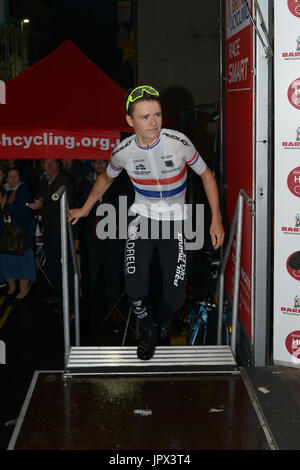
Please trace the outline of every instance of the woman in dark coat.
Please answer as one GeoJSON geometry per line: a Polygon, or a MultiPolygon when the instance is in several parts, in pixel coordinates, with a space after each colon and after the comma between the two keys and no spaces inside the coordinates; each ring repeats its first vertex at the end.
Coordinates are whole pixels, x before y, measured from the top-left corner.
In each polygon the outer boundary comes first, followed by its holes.
{"type": "Polygon", "coordinates": [[[4,190],[0,196],[1,211],[0,212],[0,239],[3,232],[4,224],[9,221],[13,225],[20,227],[26,226],[27,234],[27,242],[25,252],[23,256],[6,254],[0,254],[0,276],[4,277],[8,284],[8,290],[7,295],[13,297],[18,301],[26,297],[29,291],[31,282],[36,280],[36,271],[33,247],[34,245],[34,238],[35,220],[32,210],[26,205],[32,201],[27,183],[21,181],[19,170],[16,168],[9,168],[7,175],[7,182],[4,186],[4,190]],[[17,294],[16,280],[19,280],[19,291],[17,294]]]}

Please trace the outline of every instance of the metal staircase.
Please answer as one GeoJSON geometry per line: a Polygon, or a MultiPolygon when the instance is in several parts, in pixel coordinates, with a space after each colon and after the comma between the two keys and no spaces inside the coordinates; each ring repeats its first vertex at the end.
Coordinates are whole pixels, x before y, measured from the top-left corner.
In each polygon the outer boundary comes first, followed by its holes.
{"type": "Polygon", "coordinates": [[[108,374],[112,375],[169,374],[198,374],[211,372],[214,373],[239,373],[239,369],[234,358],[230,346],[165,346],[157,347],[153,358],[149,361],[143,361],[138,359],[136,353],[136,347],[129,346],[103,347],[86,347],[83,346],[71,348],[65,371],[66,376],[81,375],[97,375],[108,374]]]}
{"type": "MultiPolygon", "coordinates": [[[[96,347],[90,347],[80,346],[79,315],[79,273],[73,244],[72,231],[67,224],[67,215],[68,211],[65,187],[61,186],[52,197],[56,201],[60,200],[62,257],[64,330],[65,350],[64,354],[65,376],[86,375],[115,375],[164,374],[176,374],[227,373],[238,374],[239,370],[235,358],[235,345],[236,328],[233,329],[232,336],[234,340],[231,345],[221,345],[220,341],[216,346],[165,346],[157,347],[153,358],[148,361],[142,361],[137,358],[136,351],[136,346],[96,347]],[[71,346],[70,339],[68,284],[67,240],[69,235],[74,272],[74,294],[75,316],[75,346],[71,346]]],[[[237,268],[235,279],[238,286],[239,272],[237,268]]],[[[238,288],[236,288],[234,298],[238,299],[238,288]]],[[[239,212],[236,219],[240,222],[241,217],[239,212]]],[[[234,313],[235,318],[237,314],[237,307],[234,313]]],[[[222,320],[219,314],[219,325],[222,320]]],[[[236,206],[241,207],[241,203],[236,206]]]]}

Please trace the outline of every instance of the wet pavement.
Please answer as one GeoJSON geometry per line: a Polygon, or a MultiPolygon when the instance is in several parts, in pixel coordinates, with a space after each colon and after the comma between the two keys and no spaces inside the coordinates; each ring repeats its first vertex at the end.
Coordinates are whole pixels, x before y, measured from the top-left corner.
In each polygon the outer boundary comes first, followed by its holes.
{"type": "Polygon", "coordinates": [[[164,377],[63,378],[61,374],[50,374],[44,373],[38,377],[22,429],[15,446],[15,450],[60,450],[179,450],[183,449],[196,450],[269,450],[268,444],[242,380],[239,376],[164,377]]]}

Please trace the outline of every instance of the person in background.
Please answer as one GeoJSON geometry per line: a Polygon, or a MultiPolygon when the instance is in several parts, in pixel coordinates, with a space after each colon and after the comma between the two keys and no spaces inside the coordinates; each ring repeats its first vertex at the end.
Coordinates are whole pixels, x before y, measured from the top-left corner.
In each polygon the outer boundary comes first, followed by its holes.
{"type": "Polygon", "coordinates": [[[80,160],[78,159],[62,159],[61,161],[62,165],[62,169],[69,173],[74,179],[76,182],[78,186],[82,180],[90,173],[91,168],[80,160]]]}
{"type": "Polygon", "coordinates": [[[2,191],[4,187],[4,185],[6,181],[6,175],[5,168],[4,166],[0,164],[0,191],[2,191]]]}
{"type": "MultiPolygon", "coordinates": [[[[52,200],[52,195],[57,191],[60,186],[64,185],[66,189],[68,204],[70,208],[74,207],[76,199],[76,184],[73,178],[66,172],[61,170],[58,159],[45,159],[41,161],[44,172],[44,176],[41,180],[37,195],[33,203],[29,204],[29,207],[34,210],[39,210],[42,216],[44,229],[44,246],[46,257],[47,270],[51,281],[52,289],[52,295],[43,299],[45,303],[54,304],[54,310],[58,312],[62,312],[62,283],[61,260],[61,240],[60,217],[60,203],[52,200]]],[[[73,290],[72,265],[69,259],[69,279],[70,305],[73,300],[72,294],[73,290]]],[[[74,236],[75,249],[77,248],[78,238],[75,231],[74,236]]]]}
{"type": "Polygon", "coordinates": [[[20,173],[18,168],[11,167],[8,171],[7,176],[7,184],[6,182],[0,196],[1,213],[0,220],[0,233],[2,237],[5,222],[20,227],[26,227],[27,234],[26,249],[23,256],[6,254],[0,254],[0,275],[5,278],[8,284],[7,296],[16,301],[20,301],[26,298],[29,292],[31,282],[36,281],[36,272],[33,246],[34,248],[34,240],[35,220],[33,214],[28,205],[31,201],[31,196],[27,184],[21,180],[20,173]],[[16,280],[19,280],[19,291],[17,288],[16,280]]]}
{"type": "Polygon", "coordinates": [[[34,173],[29,166],[28,161],[29,160],[21,159],[7,159],[5,162],[6,167],[7,171],[10,168],[18,168],[22,181],[26,182],[32,198],[36,194],[37,186],[37,181],[34,173]]]}

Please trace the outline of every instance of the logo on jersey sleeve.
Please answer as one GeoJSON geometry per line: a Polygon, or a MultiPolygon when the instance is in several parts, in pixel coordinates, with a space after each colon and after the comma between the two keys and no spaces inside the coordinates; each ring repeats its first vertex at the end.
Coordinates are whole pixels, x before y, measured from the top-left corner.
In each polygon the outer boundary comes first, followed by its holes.
{"type": "Polygon", "coordinates": [[[112,153],[112,156],[114,156],[118,153],[123,150],[130,145],[133,140],[134,139],[130,139],[123,145],[121,145],[116,148],[112,153]]]}
{"type": "Polygon", "coordinates": [[[172,134],[164,132],[163,135],[165,135],[165,136],[178,141],[182,143],[182,144],[186,146],[190,146],[188,142],[186,141],[188,140],[186,140],[181,137],[177,135],[172,134]]]}

